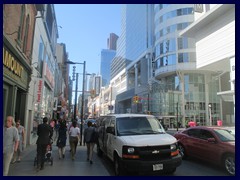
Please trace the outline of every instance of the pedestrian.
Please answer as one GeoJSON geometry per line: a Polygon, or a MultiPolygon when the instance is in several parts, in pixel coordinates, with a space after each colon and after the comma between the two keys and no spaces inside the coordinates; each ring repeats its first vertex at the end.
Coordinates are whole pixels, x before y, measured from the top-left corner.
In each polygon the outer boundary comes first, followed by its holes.
{"type": "MultiPolygon", "coordinates": [[[[70,120],[72,121],[68,123],[67,128],[68,134],[69,134],[71,126],[72,127],[73,127],[72,124],[73,120],[70,120]]],[[[69,137],[69,146],[70,144],[70,135],[69,137]]],[[[70,148],[69,152],[71,152],[71,145],[70,148]]]]}
{"type": "Polygon", "coordinates": [[[67,129],[66,125],[64,121],[60,121],[62,122],[59,122],[59,126],[60,124],[58,132],[59,133],[57,141],[58,150],[59,154],[59,159],[65,158],[65,150],[67,135],[67,129]]]}
{"type": "Polygon", "coordinates": [[[77,122],[75,121],[73,121],[72,124],[72,126],[69,131],[69,136],[70,142],[71,154],[72,160],[75,160],[76,149],[80,136],[80,130],[77,126],[77,122]]]}
{"type": "Polygon", "coordinates": [[[20,124],[20,120],[19,118],[16,122],[16,127],[18,131],[19,137],[19,143],[18,147],[17,152],[15,152],[13,156],[13,160],[12,163],[19,162],[21,161],[21,154],[23,150],[25,137],[25,131],[24,127],[20,124]]]}
{"type": "Polygon", "coordinates": [[[46,152],[47,145],[51,143],[51,141],[53,134],[53,130],[51,126],[47,123],[49,118],[45,117],[43,119],[43,124],[38,125],[37,136],[38,134],[37,145],[37,172],[40,168],[40,170],[44,169],[45,154],[46,152]]]}
{"type": "Polygon", "coordinates": [[[92,126],[92,122],[90,121],[88,121],[87,126],[88,126],[84,131],[84,143],[86,143],[87,147],[87,161],[90,161],[90,165],[91,164],[93,163],[92,159],[93,155],[93,149],[95,144],[97,140],[96,137],[97,139],[97,130],[92,126]]]}
{"type": "Polygon", "coordinates": [[[6,118],[5,125],[3,131],[3,175],[6,176],[8,175],[10,163],[12,159],[14,152],[16,152],[18,148],[19,141],[19,137],[17,128],[15,126],[14,128],[15,122],[13,116],[9,116],[6,118]]]}
{"type": "Polygon", "coordinates": [[[58,140],[59,133],[60,121],[62,121],[61,118],[60,120],[56,120],[55,123],[54,128],[54,132],[55,136],[54,140],[55,142],[57,138],[58,140]]]}

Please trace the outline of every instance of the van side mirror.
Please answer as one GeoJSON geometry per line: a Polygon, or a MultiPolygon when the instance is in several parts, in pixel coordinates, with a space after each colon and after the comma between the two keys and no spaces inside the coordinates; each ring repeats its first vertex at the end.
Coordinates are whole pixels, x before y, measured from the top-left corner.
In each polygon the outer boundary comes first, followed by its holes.
{"type": "Polygon", "coordinates": [[[107,127],[106,132],[111,134],[115,135],[115,131],[114,127],[107,127]]]}

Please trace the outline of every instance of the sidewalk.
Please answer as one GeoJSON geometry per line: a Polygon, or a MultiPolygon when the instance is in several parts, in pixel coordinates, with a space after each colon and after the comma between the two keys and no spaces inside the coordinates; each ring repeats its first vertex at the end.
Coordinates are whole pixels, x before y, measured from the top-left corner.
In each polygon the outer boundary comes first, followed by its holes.
{"type": "Polygon", "coordinates": [[[110,176],[110,175],[102,163],[100,158],[96,155],[96,144],[94,148],[93,162],[92,166],[86,159],[86,153],[87,149],[86,146],[79,146],[78,144],[76,156],[74,161],[71,160],[71,156],[69,150],[70,148],[67,142],[65,155],[65,159],[59,159],[58,153],[58,149],[54,141],[53,146],[52,158],[53,156],[53,165],[45,163],[45,167],[44,170],[36,171],[36,167],[34,167],[34,159],[36,155],[36,145],[31,145],[26,148],[23,153],[21,162],[10,165],[9,176],[110,176]]]}

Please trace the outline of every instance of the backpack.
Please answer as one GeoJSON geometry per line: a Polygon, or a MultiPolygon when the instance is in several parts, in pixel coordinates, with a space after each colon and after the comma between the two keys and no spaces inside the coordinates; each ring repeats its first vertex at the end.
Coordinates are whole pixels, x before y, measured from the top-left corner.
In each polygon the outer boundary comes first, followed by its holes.
{"type": "Polygon", "coordinates": [[[93,143],[97,143],[98,141],[98,133],[95,128],[94,128],[93,132],[91,136],[90,142],[93,143]]]}

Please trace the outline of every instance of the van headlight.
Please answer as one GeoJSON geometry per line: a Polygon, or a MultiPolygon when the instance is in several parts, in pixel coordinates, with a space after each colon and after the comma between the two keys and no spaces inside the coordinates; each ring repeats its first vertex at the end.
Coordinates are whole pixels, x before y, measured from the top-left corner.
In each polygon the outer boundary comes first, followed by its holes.
{"type": "Polygon", "coordinates": [[[174,144],[170,145],[170,147],[171,151],[175,151],[177,148],[176,144],[174,144]]]}
{"type": "Polygon", "coordinates": [[[177,144],[172,144],[170,145],[171,153],[172,158],[173,157],[178,155],[179,153],[179,152],[177,144]]]}
{"type": "Polygon", "coordinates": [[[138,151],[137,148],[129,146],[123,146],[122,151],[122,157],[126,159],[139,159],[138,151]]]}
{"type": "Polygon", "coordinates": [[[135,149],[133,147],[129,147],[128,149],[127,147],[127,151],[129,154],[133,154],[135,151],[135,149]]]}

